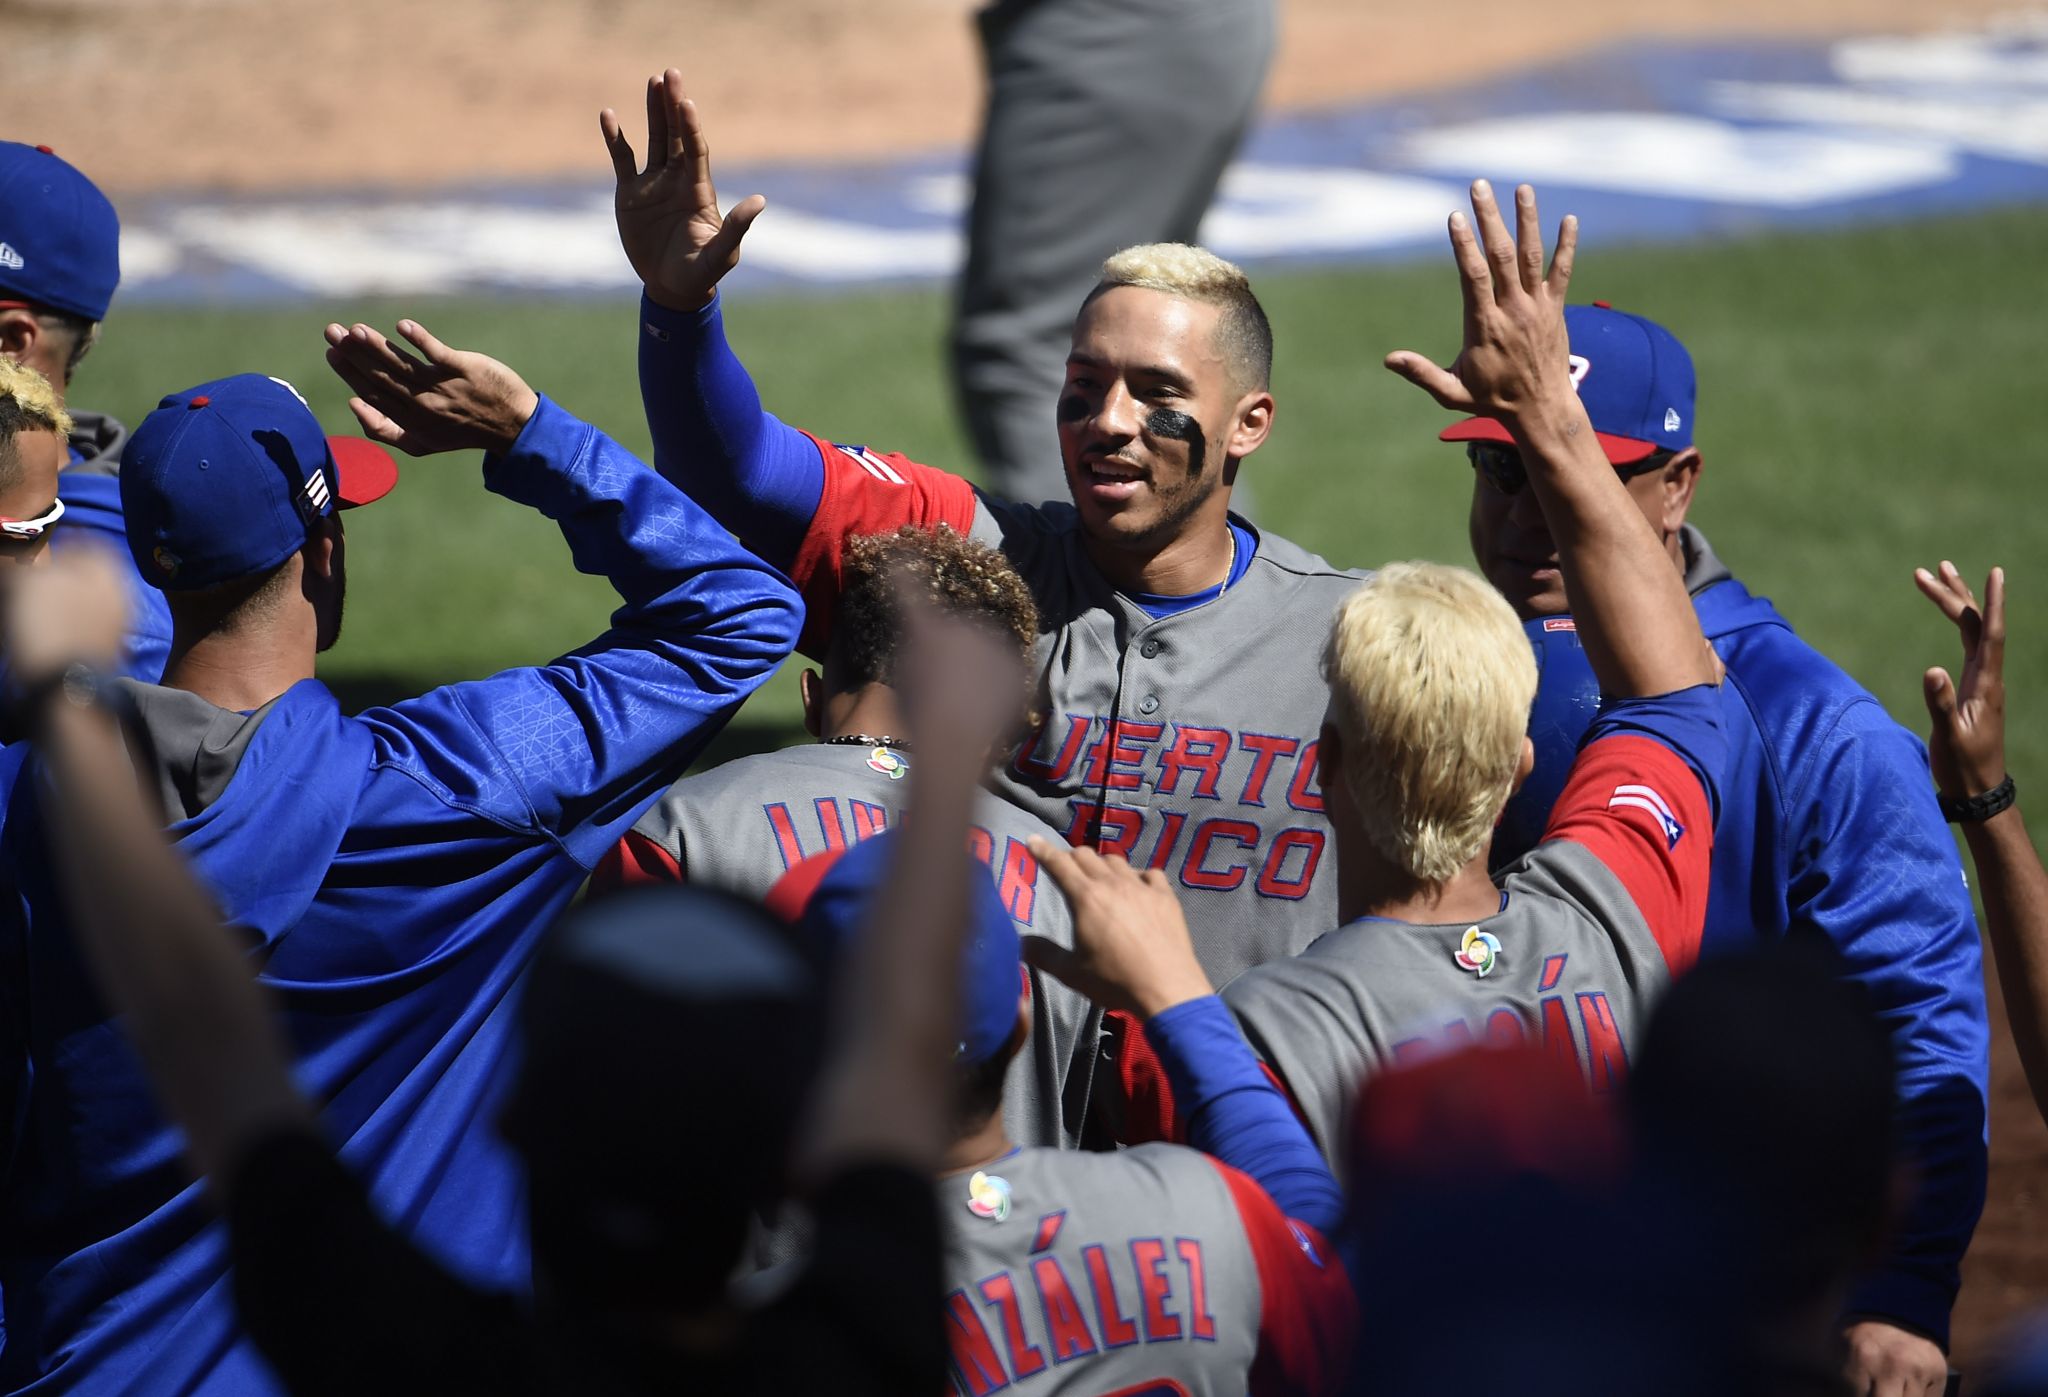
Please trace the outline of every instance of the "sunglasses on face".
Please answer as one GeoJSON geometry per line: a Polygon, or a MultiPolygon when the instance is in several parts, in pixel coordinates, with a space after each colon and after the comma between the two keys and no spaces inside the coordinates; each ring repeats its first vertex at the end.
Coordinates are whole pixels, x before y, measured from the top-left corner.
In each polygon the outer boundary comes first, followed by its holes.
{"type": "Polygon", "coordinates": [[[60,520],[65,512],[65,505],[61,499],[54,500],[48,512],[34,519],[18,520],[0,516],[0,535],[11,541],[31,541],[41,537],[60,520]]]}
{"type": "MultiPolygon", "coordinates": [[[[1488,442],[1467,442],[1466,449],[1469,461],[1495,490],[1504,495],[1516,495],[1527,483],[1526,469],[1517,448],[1488,442]]],[[[1657,451],[1638,461],[1613,467],[1623,481],[1663,469],[1677,453],[1657,451]]]]}

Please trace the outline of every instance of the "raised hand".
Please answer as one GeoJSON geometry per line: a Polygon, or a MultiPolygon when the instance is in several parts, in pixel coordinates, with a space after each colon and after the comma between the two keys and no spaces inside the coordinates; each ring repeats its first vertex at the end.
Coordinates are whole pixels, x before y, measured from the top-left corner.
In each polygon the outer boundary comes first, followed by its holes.
{"type": "Polygon", "coordinates": [[[606,108],[599,120],[616,179],[615,214],[622,247],[651,300],[674,310],[696,310],[709,301],[718,282],[738,263],[740,242],[767,203],[761,195],[750,196],[721,217],[711,174],[708,147],[695,103],[684,95],[681,72],[673,68],[648,80],[646,99],[648,131],[647,166],[640,171],[616,111],[606,108]]]}
{"type": "Polygon", "coordinates": [[[425,358],[414,357],[366,324],[325,326],[328,365],[355,391],[348,404],[367,436],[414,456],[469,449],[497,452],[510,449],[538,405],[538,395],[515,373],[501,362],[479,353],[450,349],[416,321],[402,320],[397,329],[425,358]]]}
{"type": "Polygon", "coordinates": [[[1525,184],[1516,190],[1516,232],[1511,238],[1489,184],[1481,179],[1472,185],[1471,201],[1478,234],[1461,213],[1451,214],[1449,229],[1463,297],[1463,347],[1448,370],[1413,350],[1388,354],[1385,366],[1431,394],[1441,406],[1456,411],[1511,420],[1535,403],[1548,401],[1570,381],[1569,344],[1562,314],[1577,244],[1577,218],[1565,217],[1547,273],[1534,191],[1525,184]]]}
{"type": "Polygon", "coordinates": [[[1025,938],[1025,959],[1106,1008],[1134,1013],[1144,1020],[1179,1004],[1214,992],[1198,962],[1180,905],[1165,874],[1156,868],[1139,873],[1120,857],[1106,857],[1086,848],[1072,848],[1041,838],[1031,839],[1030,850],[1068,898],[1075,932],[1072,950],[1041,936],[1025,938]]]}
{"type": "Polygon", "coordinates": [[[1929,760],[1939,791],[1954,800],[1984,795],[2005,780],[2003,656],[2005,637],[2003,569],[1994,567],[1989,574],[1983,607],[1951,561],[1942,561],[1937,575],[1923,568],[1914,570],[1915,584],[1958,628],[1964,650],[1960,681],[1939,666],[1928,669],[1923,676],[1924,697],[1930,714],[1929,760]]]}

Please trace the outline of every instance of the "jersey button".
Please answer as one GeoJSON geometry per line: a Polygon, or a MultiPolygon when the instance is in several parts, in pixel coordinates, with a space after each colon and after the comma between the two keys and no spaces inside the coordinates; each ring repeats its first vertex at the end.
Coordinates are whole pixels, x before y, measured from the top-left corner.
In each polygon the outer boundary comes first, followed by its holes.
{"type": "Polygon", "coordinates": [[[1141,656],[1148,659],[1156,656],[1161,648],[1159,642],[1153,639],[1148,639],[1141,644],[1140,649],[1141,656]]]}
{"type": "Polygon", "coordinates": [[[1149,715],[1157,711],[1159,705],[1159,701],[1156,695],[1146,695],[1139,701],[1138,708],[1141,713],[1149,715]]]}

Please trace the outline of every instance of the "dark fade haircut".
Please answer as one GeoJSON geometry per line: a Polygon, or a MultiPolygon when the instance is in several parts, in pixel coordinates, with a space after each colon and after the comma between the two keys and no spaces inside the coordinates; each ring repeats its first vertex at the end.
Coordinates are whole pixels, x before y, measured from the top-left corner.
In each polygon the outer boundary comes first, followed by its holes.
{"type": "Polygon", "coordinates": [[[869,683],[895,684],[903,624],[892,579],[908,578],[940,613],[983,624],[1015,641],[1020,653],[1028,657],[1039,630],[1038,610],[1027,586],[1002,553],[941,524],[930,529],[908,524],[892,533],[853,537],[845,546],[842,582],[827,671],[832,687],[845,692],[869,683]]]}
{"type": "Polygon", "coordinates": [[[1155,243],[1129,247],[1104,261],[1098,283],[1089,300],[1112,288],[1126,286],[1153,290],[1219,308],[1215,334],[1215,346],[1222,352],[1233,385],[1239,393],[1267,390],[1270,385],[1273,339],[1269,321],[1243,270],[1202,247],[1180,243],[1155,243]]]}
{"type": "Polygon", "coordinates": [[[68,312],[38,306],[34,311],[37,320],[45,329],[54,330],[67,338],[68,346],[63,375],[67,384],[90,351],[97,345],[102,323],[68,312]]]}

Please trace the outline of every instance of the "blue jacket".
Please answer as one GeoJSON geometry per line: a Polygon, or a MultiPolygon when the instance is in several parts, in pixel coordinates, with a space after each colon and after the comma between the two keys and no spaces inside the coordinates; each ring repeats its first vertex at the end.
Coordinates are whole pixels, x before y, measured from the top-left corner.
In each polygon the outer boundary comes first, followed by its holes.
{"type": "Polygon", "coordinates": [[[87,539],[114,552],[128,581],[131,624],[124,646],[122,674],[150,684],[160,679],[168,656],[173,629],[164,595],[140,576],[128,548],[119,492],[118,461],[127,433],[118,421],[95,414],[76,412],[68,465],[59,475],[58,495],[67,509],[52,537],[52,546],[61,549],[87,539]]]}
{"type": "MultiPolygon", "coordinates": [[[[535,944],[598,860],[793,648],[802,612],[790,587],[673,487],[601,434],[544,399],[513,450],[484,464],[485,485],[558,521],[580,571],[608,576],[624,601],[606,633],[566,657],[347,717],[320,682],[302,680],[252,719],[201,705],[216,725],[180,752],[158,753],[157,781],[176,805],[171,833],[244,936],[296,1048],[300,1086],[323,1105],[325,1128],[382,1213],[463,1278],[502,1290],[527,1283],[522,1180],[493,1122],[519,984],[535,944]]],[[[66,931],[34,811],[41,783],[17,747],[0,768],[0,875],[15,881],[0,903],[0,1291],[6,1326],[0,1391],[264,1394],[276,1386],[238,1329],[226,1274],[225,1232],[186,1170],[177,1133],[158,1116],[137,1058],[102,1008],[66,931]]],[[[147,686],[133,690],[145,710],[191,712],[195,696],[147,686]]]]}
{"type": "Polygon", "coordinates": [[[1896,1058],[1902,1131],[1916,1175],[1917,1197],[1885,1260],[1852,1296],[1852,1312],[1903,1322],[1946,1344],[1961,1262],[1986,1198],[1988,1114],[1988,1035],[1979,936],[1956,844],[1936,805],[1923,746],[1842,670],[1799,638],[1766,599],[1753,596],[1720,563],[1697,530],[1686,529],[1687,579],[1703,629],[1728,669],[1722,691],[1730,750],[1717,829],[1703,955],[1790,933],[1826,935],[1888,1028],[1896,1058]]]}

